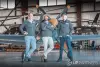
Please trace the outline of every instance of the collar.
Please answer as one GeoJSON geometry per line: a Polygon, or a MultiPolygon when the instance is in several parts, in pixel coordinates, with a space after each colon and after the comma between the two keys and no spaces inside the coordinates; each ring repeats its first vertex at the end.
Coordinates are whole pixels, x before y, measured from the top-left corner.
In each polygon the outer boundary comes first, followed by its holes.
{"type": "Polygon", "coordinates": [[[47,24],[49,24],[49,21],[43,21],[47,24]]]}
{"type": "Polygon", "coordinates": [[[63,24],[67,23],[67,20],[64,21],[63,19],[62,23],[65,23],[63,24]]]}
{"type": "Polygon", "coordinates": [[[33,23],[34,20],[32,20],[28,19],[29,22],[32,23],[33,23]]]}

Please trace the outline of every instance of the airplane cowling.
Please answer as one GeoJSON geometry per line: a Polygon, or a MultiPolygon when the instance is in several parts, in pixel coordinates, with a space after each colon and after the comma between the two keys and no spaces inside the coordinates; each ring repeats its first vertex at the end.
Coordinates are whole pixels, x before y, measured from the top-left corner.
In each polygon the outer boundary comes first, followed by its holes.
{"type": "Polygon", "coordinates": [[[52,17],[49,21],[55,28],[58,23],[57,19],[53,18],[52,17]]]}

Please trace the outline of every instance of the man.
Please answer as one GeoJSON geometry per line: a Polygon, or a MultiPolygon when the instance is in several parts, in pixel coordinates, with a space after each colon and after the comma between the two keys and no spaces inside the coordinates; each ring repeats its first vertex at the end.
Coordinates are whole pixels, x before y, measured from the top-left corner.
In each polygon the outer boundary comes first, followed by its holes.
{"type": "Polygon", "coordinates": [[[67,55],[70,60],[73,61],[72,53],[72,49],[70,36],[72,33],[73,28],[71,23],[68,19],[67,21],[67,15],[63,15],[62,18],[64,20],[59,21],[58,26],[58,30],[59,30],[58,34],[60,39],[60,55],[58,60],[57,61],[57,62],[61,62],[62,61],[62,57],[64,45],[64,42],[66,42],[68,49],[68,54],[67,55]]]}
{"type": "Polygon", "coordinates": [[[36,37],[35,39],[36,34],[35,36],[36,24],[37,23],[34,19],[33,21],[33,14],[31,13],[28,14],[28,19],[24,21],[22,25],[20,27],[21,32],[25,35],[25,42],[26,46],[25,55],[25,61],[31,61],[31,55],[36,48],[36,37]],[[26,29],[26,31],[23,30],[26,29]],[[30,49],[30,47],[31,47],[31,48],[30,49]]]}
{"type": "Polygon", "coordinates": [[[47,62],[47,56],[50,51],[54,48],[54,44],[52,36],[52,33],[54,29],[53,25],[51,25],[51,24],[48,20],[49,16],[48,18],[48,15],[45,15],[44,18],[44,20],[41,24],[41,31],[42,37],[44,48],[44,62],[47,62]],[[48,47],[49,44],[49,49],[48,47]]]}

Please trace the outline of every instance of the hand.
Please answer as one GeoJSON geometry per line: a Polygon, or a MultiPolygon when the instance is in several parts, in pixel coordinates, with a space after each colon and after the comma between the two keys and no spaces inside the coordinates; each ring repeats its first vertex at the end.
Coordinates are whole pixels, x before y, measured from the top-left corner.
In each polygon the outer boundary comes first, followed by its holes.
{"type": "Polygon", "coordinates": [[[54,27],[52,24],[51,27],[54,27]]]}
{"type": "Polygon", "coordinates": [[[67,5],[68,10],[70,7],[70,5],[67,5]]]}
{"type": "Polygon", "coordinates": [[[51,27],[55,28],[57,26],[52,25],[51,27]]]}
{"type": "Polygon", "coordinates": [[[40,40],[40,37],[38,36],[37,35],[36,40],[40,40]]]}
{"type": "Polygon", "coordinates": [[[36,5],[36,8],[39,8],[39,5],[36,5]]]}
{"type": "Polygon", "coordinates": [[[56,28],[56,26],[51,26],[54,28],[56,28]]]}
{"type": "Polygon", "coordinates": [[[28,34],[25,30],[24,33],[24,35],[27,35],[28,34]]]}

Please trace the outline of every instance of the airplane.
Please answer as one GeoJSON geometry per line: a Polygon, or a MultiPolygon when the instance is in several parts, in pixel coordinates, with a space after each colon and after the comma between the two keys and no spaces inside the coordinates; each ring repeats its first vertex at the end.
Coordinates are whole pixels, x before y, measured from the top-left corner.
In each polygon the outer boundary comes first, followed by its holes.
{"type": "MultiPolygon", "coordinates": [[[[9,43],[19,45],[17,44],[22,44],[23,46],[24,42],[24,35],[8,34],[0,34],[0,43],[9,43]]],[[[98,34],[94,35],[71,35],[72,39],[72,41],[76,41],[85,40],[91,40],[100,39],[100,35],[96,35],[98,34]]],[[[42,20],[44,14],[46,14],[46,12],[40,7],[36,5],[37,9],[41,11],[42,12],[41,16],[39,20],[40,22],[39,21],[38,26],[42,20]]],[[[58,15],[56,19],[57,19],[62,16],[62,15],[66,13],[67,15],[68,8],[66,7],[64,7],[64,10],[58,15]]],[[[97,20],[93,20],[96,22],[97,22],[97,20]]]]}
{"type": "MultiPolygon", "coordinates": [[[[9,43],[13,45],[13,44],[16,45],[24,45],[25,43],[24,39],[24,35],[18,34],[0,34],[0,43],[4,44],[5,43],[9,43]]],[[[98,34],[94,35],[71,35],[72,41],[76,41],[85,40],[91,40],[100,39],[100,35],[96,35],[98,34]]],[[[37,9],[41,11],[42,13],[39,21],[40,21],[37,26],[38,28],[39,31],[39,25],[42,20],[44,14],[46,14],[46,12],[40,7],[36,5],[37,9]]],[[[56,19],[57,19],[62,16],[62,15],[66,13],[67,15],[68,8],[66,7],[64,7],[64,10],[58,15],[56,19]]],[[[41,40],[40,40],[36,43],[41,42],[41,40]]],[[[56,41],[55,40],[55,42],[56,42],[56,41]]]]}
{"type": "Polygon", "coordinates": [[[91,21],[93,22],[85,21],[89,23],[87,25],[83,25],[80,27],[74,27],[75,30],[79,29],[78,30],[78,31],[85,32],[93,32],[93,34],[98,34],[97,29],[100,29],[100,25],[98,25],[98,21],[100,13],[97,13],[93,21],[91,21]]]}
{"type": "MultiPolygon", "coordinates": [[[[19,37],[20,36],[22,37],[22,36],[25,37],[23,35],[21,36],[21,33],[19,33],[20,35],[17,34],[14,35],[13,33],[9,33],[9,31],[5,31],[7,32],[4,32],[4,34],[0,34],[1,39],[0,37],[0,43],[7,43],[18,44],[16,43],[15,42],[16,42],[20,43],[20,41],[22,45],[23,41],[24,40],[20,40],[19,37]],[[6,40],[5,37],[8,37],[9,38],[14,36],[19,36],[16,38],[18,38],[19,41],[15,40],[17,41],[13,42],[15,41],[10,40],[6,40]],[[9,37],[9,36],[10,36],[11,37],[9,37]],[[2,39],[2,37],[3,37],[3,38],[2,39]]],[[[37,26],[37,30],[38,32],[40,25],[39,27],[40,23],[41,21],[42,23],[43,15],[46,14],[47,14],[42,8],[37,5],[36,6],[37,10],[39,10],[43,13],[41,14],[40,15],[40,20],[39,18],[37,26]]],[[[67,8],[65,7],[64,7],[65,9],[56,17],[59,18],[62,14],[63,16],[63,13],[67,12],[67,8]]],[[[21,26],[19,25],[13,24],[12,23],[13,27],[11,25],[12,29],[11,27],[12,30],[14,26],[15,28],[16,26],[17,30],[17,32],[21,32],[19,31],[18,26],[21,26]]],[[[19,18],[23,18],[25,16],[22,16],[19,18]]],[[[50,16],[49,19],[51,19],[50,16]]],[[[15,30],[16,32],[16,29],[14,29],[15,30]]],[[[15,38],[17,37],[14,37],[14,39],[15,38]]],[[[25,18],[26,17],[27,17],[26,15],[25,18]]],[[[9,24],[8,23],[8,25],[9,25],[9,24]]]]}
{"type": "MultiPolygon", "coordinates": [[[[82,21],[83,22],[88,22],[88,24],[87,25],[83,25],[80,27],[74,27],[75,32],[76,31],[80,31],[84,33],[85,32],[93,32],[93,34],[98,34],[97,29],[100,29],[100,25],[98,24],[99,22],[98,21],[99,15],[100,13],[97,13],[94,19],[95,20],[82,21]],[[93,22],[90,22],[91,21],[93,22]]],[[[19,29],[20,24],[5,24],[5,26],[10,26],[9,31],[6,31],[2,33],[5,34],[16,34],[17,31],[19,35],[20,34],[21,34],[20,30],[19,29]]],[[[46,13],[46,12],[42,10],[45,15],[46,13]]],[[[83,19],[86,20],[88,19],[83,19]]],[[[15,19],[16,19],[16,18],[15,17],[15,19]]],[[[73,21],[72,20],[72,22],[73,22],[73,21]]],[[[75,22],[75,21],[74,20],[74,22],[75,22]]]]}
{"type": "MultiPolygon", "coordinates": [[[[97,22],[99,18],[99,15],[100,13],[97,13],[93,21],[91,23],[90,20],[86,21],[87,23],[88,21],[88,25],[84,25],[80,27],[74,27],[74,30],[77,30],[78,29],[83,31],[81,32],[86,31],[84,32],[89,32],[89,29],[92,33],[93,31],[93,34],[98,34],[97,29],[99,29],[100,27],[100,25],[98,25],[98,22],[97,22]]],[[[67,14],[67,10],[69,9],[64,9],[57,17],[56,19],[60,18],[62,14],[67,14]]],[[[46,14],[46,10],[45,12],[42,8],[37,9],[41,11],[45,14],[46,14]]],[[[67,7],[70,8],[70,6],[67,7]]],[[[57,10],[59,9],[54,9],[57,10]]],[[[52,9],[52,11],[53,11],[53,10],[52,9]]],[[[85,20],[86,20],[86,19],[85,18],[85,20]]]]}

